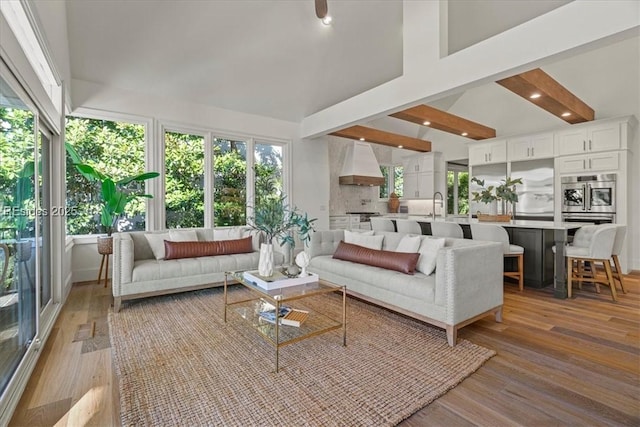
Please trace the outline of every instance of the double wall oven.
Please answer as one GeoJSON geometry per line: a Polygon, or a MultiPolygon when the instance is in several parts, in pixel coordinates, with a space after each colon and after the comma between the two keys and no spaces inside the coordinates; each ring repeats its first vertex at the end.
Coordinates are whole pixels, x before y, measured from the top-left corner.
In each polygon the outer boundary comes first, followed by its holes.
{"type": "Polygon", "coordinates": [[[563,221],[572,222],[593,222],[597,224],[608,223],[615,223],[616,205],[616,174],[601,174],[599,175],[569,176],[561,178],[562,204],[562,217],[563,221]]]}

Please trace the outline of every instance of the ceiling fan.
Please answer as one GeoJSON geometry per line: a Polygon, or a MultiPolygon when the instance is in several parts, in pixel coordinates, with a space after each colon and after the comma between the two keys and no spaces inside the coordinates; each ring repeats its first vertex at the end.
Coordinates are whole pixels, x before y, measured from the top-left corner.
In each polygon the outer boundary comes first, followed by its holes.
{"type": "Polygon", "coordinates": [[[316,16],[326,25],[330,25],[332,19],[330,15],[328,15],[328,9],[327,0],[315,0],[315,6],[316,16]]]}

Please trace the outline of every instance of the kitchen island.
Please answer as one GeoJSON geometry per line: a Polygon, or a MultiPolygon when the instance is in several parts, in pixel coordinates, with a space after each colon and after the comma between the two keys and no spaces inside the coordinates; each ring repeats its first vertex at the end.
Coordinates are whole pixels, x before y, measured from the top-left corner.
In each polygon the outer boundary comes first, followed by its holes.
{"type": "MultiPolygon", "coordinates": [[[[540,288],[554,284],[554,296],[558,298],[567,298],[566,277],[566,269],[564,253],[564,246],[568,242],[569,236],[574,234],[576,230],[587,223],[522,220],[513,220],[509,222],[482,222],[482,224],[494,224],[504,227],[509,234],[511,243],[524,247],[524,282],[527,287],[540,288]],[[552,250],[553,245],[560,249],[554,254],[552,250]]],[[[415,220],[420,224],[423,234],[431,234],[430,224],[434,219],[429,216],[398,214],[391,214],[383,216],[391,220],[404,219],[415,220]]],[[[456,222],[462,227],[465,238],[471,238],[470,223],[478,223],[478,219],[470,219],[466,217],[436,217],[435,221],[456,222]]],[[[510,259],[505,259],[505,268],[512,268],[510,259]]]]}

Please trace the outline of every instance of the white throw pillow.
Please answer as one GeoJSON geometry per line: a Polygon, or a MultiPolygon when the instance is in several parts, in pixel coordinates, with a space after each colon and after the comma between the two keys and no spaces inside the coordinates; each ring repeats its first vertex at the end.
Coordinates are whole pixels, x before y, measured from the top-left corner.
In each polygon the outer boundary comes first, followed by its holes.
{"type": "Polygon", "coordinates": [[[154,255],[157,260],[161,260],[165,258],[164,240],[171,240],[169,232],[165,233],[145,233],[145,237],[147,240],[154,255]]]}
{"type": "Polygon", "coordinates": [[[195,230],[169,230],[169,239],[167,240],[179,242],[192,241],[199,241],[197,234],[195,230]]]}
{"type": "Polygon", "coordinates": [[[396,247],[395,252],[412,253],[417,253],[421,244],[422,237],[418,235],[413,236],[409,235],[404,235],[398,244],[397,249],[396,247]]]}
{"type": "Polygon", "coordinates": [[[214,232],[214,241],[227,240],[235,240],[243,238],[248,236],[248,234],[245,234],[240,227],[233,227],[229,228],[215,229],[214,232]]]}
{"type": "Polygon", "coordinates": [[[416,270],[428,275],[432,274],[436,266],[438,251],[445,246],[445,238],[423,238],[418,251],[420,255],[416,268],[416,270]]]}
{"type": "Polygon", "coordinates": [[[384,235],[377,236],[373,235],[374,231],[360,232],[352,232],[348,230],[345,230],[345,242],[365,247],[372,249],[381,250],[383,242],[384,235]]]}

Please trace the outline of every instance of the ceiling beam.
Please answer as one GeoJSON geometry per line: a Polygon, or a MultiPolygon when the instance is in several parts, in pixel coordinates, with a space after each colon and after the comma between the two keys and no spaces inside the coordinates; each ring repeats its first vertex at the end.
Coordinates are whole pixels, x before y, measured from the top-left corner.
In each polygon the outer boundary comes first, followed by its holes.
{"type": "Polygon", "coordinates": [[[565,121],[571,124],[579,123],[594,120],[594,110],[563,86],[542,70],[538,68],[533,70],[500,80],[495,82],[545,110],[565,121]],[[535,94],[539,95],[539,97],[531,98],[535,94]]]}
{"type": "Polygon", "coordinates": [[[330,133],[332,135],[355,140],[363,140],[367,142],[372,143],[421,152],[431,152],[431,142],[429,141],[388,132],[363,126],[357,125],[330,133]]]}
{"type": "Polygon", "coordinates": [[[438,109],[425,105],[419,105],[408,109],[391,114],[390,116],[393,117],[450,133],[462,136],[476,140],[479,140],[496,137],[496,130],[438,109]]]}

